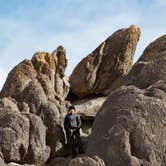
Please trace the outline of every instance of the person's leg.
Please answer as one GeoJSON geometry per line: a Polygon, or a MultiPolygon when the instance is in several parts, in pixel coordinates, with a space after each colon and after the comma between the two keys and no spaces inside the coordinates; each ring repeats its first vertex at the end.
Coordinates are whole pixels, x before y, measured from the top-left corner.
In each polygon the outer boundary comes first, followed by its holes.
{"type": "Polygon", "coordinates": [[[80,130],[78,128],[76,131],[77,144],[78,150],[79,148],[79,153],[82,153],[82,143],[80,134],[80,130]]]}
{"type": "Polygon", "coordinates": [[[67,144],[70,144],[71,140],[71,130],[69,129],[64,130],[66,131],[67,144]]]}
{"type": "Polygon", "coordinates": [[[72,158],[73,158],[77,156],[76,145],[76,136],[75,131],[71,131],[70,145],[71,145],[72,158]]]}

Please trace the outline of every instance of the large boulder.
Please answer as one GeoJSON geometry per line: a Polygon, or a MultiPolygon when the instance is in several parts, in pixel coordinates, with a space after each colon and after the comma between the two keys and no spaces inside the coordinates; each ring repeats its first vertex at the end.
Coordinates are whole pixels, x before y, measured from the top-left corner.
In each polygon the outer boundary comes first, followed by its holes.
{"type": "MultiPolygon", "coordinates": [[[[67,96],[69,91],[69,83],[68,79],[65,75],[65,71],[67,64],[66,53],[65,49],[60,45],[56,50],[51,53],[45,52],[38,52],[34,54],[31,60],[24,60],[19,64],[9,73],[6,81],[0,93],[0,107],[2,114],[6,118],[12,117],[10,124],[6,123],[3,123],[10,126],[8,131],[8,128],[1,129],[2,133],[8,138],[4,138],[5,144],[12,144],[7,146],[2,143],[0,146],[0,149],[3,149],[4,159],[8,162],[13,161],[27,163],[43,163],[47,160],[50,155],[50,149],[45,145],[48,145],[51,149],[51,153],[55,152],[61,148],[64,143],[63,122],[64,115],[66,114],[66,110],[70,102],[64,101],[67,96]],[[5,114],[5,110],[9,109],[11,113],[10,113],[9,117],[5,114]],[[24,124],[25,119],[28,119],[28,127],[25,121],[24,124]],[[24,130],[20,130],[25,128],[27,133],[26,134],[24,130]],[[17,112],[18,113],[13,115],[12,112],[17,112]],[[15,119],[20,118],[20,121],[15,119]],[[15,126],[18,127],[18,129],[15,129],[15,126]],[[8,135],[13,135],[9,138],[8,135]],[[12,132],[13,130],[17,133],[12,132]]],[[[0,126],[3,122],[3,119],[0,119],[0,126]]]]}
{"type": "Polygon", "coordinates": [[[98,111],[106,99],[106,97],[98,97],[94,98],[93,96],[93,98],[89,97],[89,98],[82,99],[78,99],[70,102],[75,106],[77,114],[79,114],[81,116],[82,122],[81,133],[82,137],[84,137],[88,138],[89,134],[90,136],[92,126],[96,115],[98,111]]]}
{"type": "Polygon", "coordinates": [[[106,165],[111,165],[118,166],[123,165],[127,166],[144,165],[148,164],[152,166],[159,165],[164,166],[166,163],[165,149],[166,145],[166,103],[166,82],[159,82],[145,90],[141,90],[133,86],[123,87],[114,92],[106,101],[99,111],[95,120],[92,130],[92,134],[88,144],[87,153],[89,155],[93,155],[95,154],[102,158],[105,161],[106,165]]]}
{"type": "Polygon", "coordinates": [[[3,155],[5,162],[15,161],[17,162],[21,162],[25,156],[29,145],[29,135],[30,125],[29,120],[26,116],[19,113],[20,112],[15,112],[12,110],[8,110],[0,108],[0,149],[3,155]]]}
{"type": "Polygon", "coordinates": [[[105,166],[104,161],[97,156],[95,156],[91,158],[92,157],[83,156],[85,157],[79,157],[74,159],[70,161],[69,166],[105,166]]]}
{"type": "Polygon", "coordinates": [[[102,43],[90,54],[81,61],[76,67],[73,71],[70,77],[71,86],[71,90],[73,94],[80,97],[84,97],[90,95],[102,94],[107,95],[108,93],[108,88],[109,90],[116,80],[116,82],[119,82],[122,77],[128,72],[131,66],[133,61],[133,57],[136,47],[138,41],[140,36],[140,30],[137,26],[133,25],[128,28],[124,29],[121,29],[117,31],[102,43]]]}
{"type": "Polygon", "coordinates": [[[30,125],[29,134],[29,146],[25,157],[23,161],[24,163],[35,164],[42,164],[46,162],[50,155],[50,149],[47,145],[46,147],[46,128],[43,123],[41,119],[35,115],[33,114],[24,114],[28,117],[30,125]]]}
{"type": "Polygon", "coordinates": [[[0,97],[8,97],[10,96],[14,98],[19,98],[20,92],[21,94],[24,89],[29,83],[32,80],[37,76],[37,74],[31,61],[29,60],[25,60],[23,61],[15,67],[14,68],[8,75],[7,79],[0,93],[0,97]]]}
{"type": "MultiPolygon", "coordinates": [[[[62,112],[59,112],[59,111],[58,107],[59,103],[54,103],[56,102],[47,101],[49,102],[44,105],[42,105],[38,114],[41,118],[42,120],[46,127],[47,125],[46,136],[46,141],[47,145],[51,147],[51,156],[55,154],[56,152],[57,151],[62,148],[62,147],[65,143],[65,138],[63,130],[63,117],[64,117],[62,112]]],[[[63,110],[62,108],[61,110],[63,110]]]]}
{"type": "Polygon", "coordinates": [[[39,109],[41,105],[46,104],[47,100],[48,100],[46,95],[41,85],[38,81],[39,80],[34,80],[30,82],[29,83],[27,86],[20,95],[19,102],[23,102],[28,103],[29,107],[30,107],[30,111],[31,113],[35,113],[36,115],[36,113],[39,109]]]}
{"type": "Polygon", "coordinates": [[[93,120],[95,117],[97,112],[102,105],[106,99],[106,97],[98,97],[94,98],[88,98],[77,100],[71,102],[75,107],[77,111],[77,113],[81,115],[82,119],[87,120],[93,120]]]}
{"type": "Polygon", "coordinates": [[[36,90],[39,95],[41,95],[42,93],[43,98],[53,99],[56,97],[63,99],[67,96],[69,89],[69,83],[67,78],[64,73],[67,65],[66,53],[64,48],[60,45],[53,53],[43,52],[38,52],[34,54],[31,61],[29,60],[25,60],[23,61],[14,68],[9,74],[0,94],[1,98],[5,97],[9,97],[9,96],[14,98],[18,101],[23,100],[24,96],[22,97],[25,89],[25,93],[26,93],[30,91],[36,90]],[[43,94],[43,92],[46,96],[45,98],[43,94]],[[36,89],[39,88],[41,89],[36,89]]]}
{"type": "Polygon", "coordinates": [[[53,158],[45,165],[48,166],[68,166],[69,163],[71,159],[70,158],[60,157],[55,157],[57,158],[53,158]]]}
{"type": "Polygon", "coordinates": [[[47,95],[48,96],[50,97],[55,93],[59,96],[63,98],[64,98],[67,96],[69,89],[69,85],[68,80],[64,73],[67,66],[66,52],[64,48],[61,46],[59,46],[52,54],[45,52],[36,52],[32,59],[32,62],[38,74],[38,79],[47,95]]]}
{"type": "Polygon", "coordinates": [[[162,36],[153,42],[147,47],[143,53],[143,54],[136,64],[134,65],[129,73],[125,79],[125,85],[134,85],[142,89],[146,88],[150,85],[158,81],[159,80],[166,80],[166,39],[166,35],[164,35],[162,36]]]}
{"type": "Polygon", "coordinates": [[[91,138],[90,138],[87,150],[87,155],[97,155],[103,159],[107,165],[122,166],[120,165],[131,166],[147,166],[145,165],[154,166],[162,166],[166,165],[166,158],[165,153],[166,141],[166,82],[165,78],[166,66],[166,59],[165,44],[166,38],[163,36],[152,43],[145,49],[144,53],[137,63],[134,66],[126,78],[125,82],[126,86],[123,86],[111,93],[97,114],[95,121],[93,125],[91,138]],[[137,66],[143,62],[143,67],[139,66],[139,70],[137,66]]]}
{"type": "Polygon", "coordinates": [[[0,118],[0,149],[3,156],[5,162],[9,162],[12,161],[20,163],[33,163],[37,164],[46,162],[50,154],[50,150],[46,145],[46,129],[43,123],[40,118],[33,114],[27,114],[16,112],[12,110],[2,109],[1,107],[0,118]]]}

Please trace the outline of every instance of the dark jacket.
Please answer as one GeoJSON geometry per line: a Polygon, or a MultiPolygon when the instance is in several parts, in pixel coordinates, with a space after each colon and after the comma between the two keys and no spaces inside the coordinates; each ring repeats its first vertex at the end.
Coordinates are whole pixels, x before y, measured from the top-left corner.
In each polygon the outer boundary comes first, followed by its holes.
{"type": "Polygon", "coordinates": [[[64,128],[66,129],[68,129],[79,128],[77,129],[81,128],[81,119],[79,115],[73,114],[67,114],[64,120],[64,128]]]}

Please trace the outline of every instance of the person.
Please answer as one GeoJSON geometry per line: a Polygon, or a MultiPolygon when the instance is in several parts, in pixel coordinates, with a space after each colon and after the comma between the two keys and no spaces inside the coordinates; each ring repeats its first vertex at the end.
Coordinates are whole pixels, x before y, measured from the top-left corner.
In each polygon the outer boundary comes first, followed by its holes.
{"type": "Polygon", "coordinates": [[[76,115],[76,110],[74,106],[70,106],[64,120],[64,128],[66,133],[67,141],[67,145],[70,145],[72,149],[72,154],[74,158],[77,154],[77,153],[81,153],[81,140],[80,133],[81,123],[81,119],[79,115],[77,113],[76,115]],[[74,142],[73,142],[72,138],[72,134],[74,134],[76,139],[76,143],[74,142]],[[76,151],[76,149],[77,147],[79,152],[76,151]]]}

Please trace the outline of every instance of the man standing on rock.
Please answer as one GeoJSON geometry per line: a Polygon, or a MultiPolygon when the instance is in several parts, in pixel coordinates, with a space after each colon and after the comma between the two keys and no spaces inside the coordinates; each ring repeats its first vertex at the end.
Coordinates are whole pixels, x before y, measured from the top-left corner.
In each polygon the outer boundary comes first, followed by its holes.
{"type": "Polygon", "coordinates": [[[72,155],[75,157],[78,153],[81,153],[81,141],[80,132],[81,124],[81,120],[80,116],[76,114],[76,110],[74,106],[70,106],[68,110],[68,112],[64,120],[64,126],[66,133],[67,140],[67,144],[71,146],[72,151],[72,155]],[[78,149],[79,152],[77,152],[77,147],[78,149]]]}

